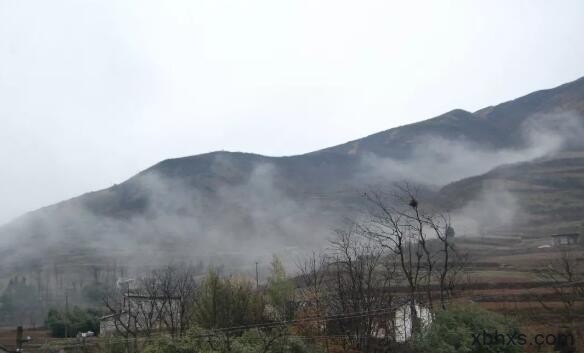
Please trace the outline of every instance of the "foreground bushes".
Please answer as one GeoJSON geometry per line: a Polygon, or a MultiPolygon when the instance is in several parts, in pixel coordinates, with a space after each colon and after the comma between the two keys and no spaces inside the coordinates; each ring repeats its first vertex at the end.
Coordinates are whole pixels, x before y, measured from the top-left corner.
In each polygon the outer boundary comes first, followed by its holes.
{"type": "Polygon", "coordinates": [[[249,330],[238,336],[230,337],[220,332],[211,333],[198,328],[192,328],[185,336],[178,338],[173,338],[166,336],[161,337],[149,343],[144,349],[144,353],[253,353],[257,352],[274,353],[304,353],[315,352],[315,350],[309,350],[307,346],[297,337],[289,336],[285,329],[276,328],[268,332],[255,329],[249,330]]]}
{"type": "Polygon", "coordinates": [[[488,311],[474,306],[453,307],[446,311],[442,311],[437,313],[432,323],[428,328],[419,338],[416,345],[421,352],[436,353],[513,353],[523,352],[523,347],[516,341],[509,345],[509,337],[517,337],[520,333],[514,322],[499,314],[488,311]]]}

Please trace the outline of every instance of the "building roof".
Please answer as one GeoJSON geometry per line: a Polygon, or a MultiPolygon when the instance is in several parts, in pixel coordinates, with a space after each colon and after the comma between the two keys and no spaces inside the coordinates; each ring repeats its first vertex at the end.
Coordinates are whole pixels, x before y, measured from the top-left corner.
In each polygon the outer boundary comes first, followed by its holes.
{"type": "Polygon", "coordinates": [[[124,311],[120,313],[116,313],[103,316],[98,318],[98,320],[103,321],[111,318],[118,317],[122,315],[127,313],[127,311],[124,311]]]}

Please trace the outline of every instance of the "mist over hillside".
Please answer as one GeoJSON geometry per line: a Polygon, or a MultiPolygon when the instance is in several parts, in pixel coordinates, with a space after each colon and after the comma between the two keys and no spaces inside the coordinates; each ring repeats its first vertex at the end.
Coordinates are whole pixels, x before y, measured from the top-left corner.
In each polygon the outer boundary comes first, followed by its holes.
{"type": "MultiPolygon", "coordinates": [[[[444,199],[443,203],[470,235],[478,232],[479,218],[487,215],[491,226],[522,226],[533,210],[509,190],[509,183],[491,182],[472,187],[473,191],[466,191],[476,178],[487,178],[507,170],[518,170],[516,175],[522,175],[521,162],[545,160],[569,151],[583,151],[584,78],[553,89],[539,91],[518,99],[472,113],[461,110],[455,110],[425,121],[392,129],[341,145],[298,156],[272,157],[236,152],[216,152],[162,161],[120,184],[31,212],[2,227],[0,251],[3,272],[27,268],[33,258],[42,265],[57,263],[73,265],[81,262],[102,263],[114,261],[135,266],[154,265],[174,261],[197,261],[225,263],[234,268],[251,270],[255,260],[267,259],[272,253],[280,253],[290,263],[301,253],[325,246],[332,229],[341,225],[345,218],[358,217],[362,209],[360,194],[367,189],[389,188],[392,183],[406,180],[423,186],[429,202],[444,199]]],[[[578,209],[561,210],[567,214],[578,213],[578,209]]],[[[555,159],[560,165],[565,159],[555,159]]]]}

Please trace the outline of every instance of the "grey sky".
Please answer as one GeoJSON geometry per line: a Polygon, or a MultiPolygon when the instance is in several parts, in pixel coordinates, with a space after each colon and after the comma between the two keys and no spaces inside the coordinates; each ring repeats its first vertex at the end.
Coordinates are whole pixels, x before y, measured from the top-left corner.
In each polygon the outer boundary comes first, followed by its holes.
{"type": "Polygon", "coordinates": [[[162,159],[225,149],[276,155],[298,154],[337,144],[395,126],[426,119],[456,107],[471,111],[543,88],[551,87],[584,76],[584,2],[580,1],[317,1],[254,0],[238,1],[54,0],[48,1],[0,0],[0,224],[28,210],[117,183],[162,159]]]}

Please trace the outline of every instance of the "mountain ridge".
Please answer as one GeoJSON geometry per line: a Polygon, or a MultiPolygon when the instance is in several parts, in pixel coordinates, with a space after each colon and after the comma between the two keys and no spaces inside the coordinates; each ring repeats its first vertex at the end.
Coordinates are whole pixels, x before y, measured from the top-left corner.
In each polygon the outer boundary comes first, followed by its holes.
{"type": "MultiPolygon", "coordinates": [[[[301,243],[310,247],[343,217],[359,208],[355,191],[371,185],[384,186],[401,179],[412,179],[442,192],[444,197],[455,195],[447,185],[467,178],[480,176],[503,164],[532,160],[555,151],[566,142],[563,135],[582,125],[584,113],[584,78],[550,89],[537,91],[513,100],[471,112],[455,109],[427,120],[389,129],[338,145],[299,155],[276,157],[243,152],[216,151],[192,156],[166,159],[111,187],[87,193],[28,213],[0,228],[0,234],[9,235],[18,243],[1,245],[6,249],[36,241],[48,247],[65,242],[82,243],[87,247],[122,246],[134,242],[159,244],[163,237],[165,246],[175,241],[198,246],[209,244],[220,248],[222,242],[238,242],[236,237],[278,243],[278,237],[286,239],[286,244],[301,243]],[[310,240],[297,233],[316,233],[310,240]]],[[[462,207],[461,202],[448,202],[462,207]]],[[[582,136],[576,135],[571,144],[582,136]]],[[[461,197],[467,204],[472,200],[461,197]]]]}

